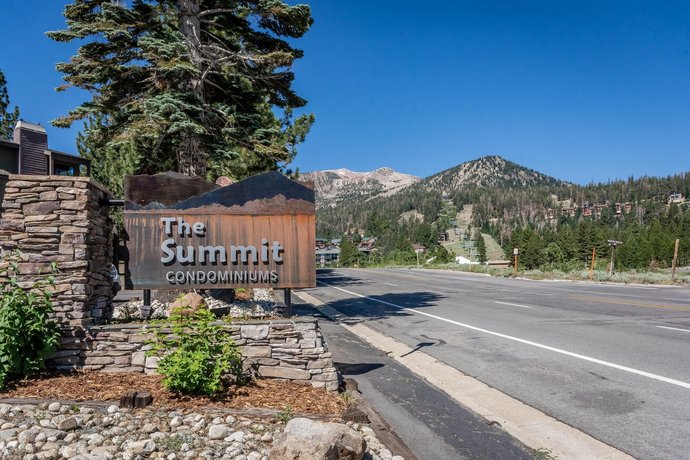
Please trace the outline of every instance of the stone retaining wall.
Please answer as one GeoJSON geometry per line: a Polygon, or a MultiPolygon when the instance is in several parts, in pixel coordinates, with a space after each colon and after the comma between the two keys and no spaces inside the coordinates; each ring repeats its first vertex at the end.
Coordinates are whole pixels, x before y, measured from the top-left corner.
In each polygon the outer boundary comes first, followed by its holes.
{"type": "MultiPolygon", "coordinates": [[[[112,228],[108,208],[101,205],[100,201],[110,197],[110,193],[90,178],[80,177],[11,175],[5,185],[0,208],[0,247],[5,254],[17,248],[21,253],[19,282],[22,287],[29,288],[38,280],[44,280],[51,270],[51,263],[57,263],[59,271],[55,276],[53,303],[56,318],[62,327],[79,327],[95,324],[112,315],[110,267],[112,259],[112,228]]],[[[0,267],[7,267],[7,263],[0,261],[0,267]]]]}
{"type": "MultiPolygon", "coordinates": [[[[240,346],[246,367],[251,368],[264,378],[288,380],[334,391],[338,389],[338,378],[331,354],[327,351],[323,336],[316,320],[277,320],[273,321],[237,323],[226,326],[236,344],[240,346]]],[[[146,335],[141,324],[92,326],[86,330],[72,330],[69,336],[63,337],[61,348],[48,363],[51,367],[64,370],[76,367],[107,372],[155,372],[157,365],[157,357],[146,357],[145,353],[150,347],[145,345],[146,335]]],[[[147,326],[151,328],[163,326],[147,326]]]]}

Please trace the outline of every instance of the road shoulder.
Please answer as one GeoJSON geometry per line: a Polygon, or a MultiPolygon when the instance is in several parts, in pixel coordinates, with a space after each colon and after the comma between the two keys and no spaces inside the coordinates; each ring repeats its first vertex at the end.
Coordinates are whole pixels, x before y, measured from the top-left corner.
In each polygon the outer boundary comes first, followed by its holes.
{"type": "Polygon", "coordinates": [[[340,311],[324,304],[306,292],[300,292],[296,295],[306,302],[312,305],[321,313],[337,322],[348,331],[385,353],[391,358],[448,395],[455,401],[478,414],[490,422],[498,424],[508,433],[533,450],[546,449],[558,458],[632,459],[628,455],[511,397],[478,381],[443,363],[421,351],[412,349],[407,345],[384,335],[360,323],[347,324],[340,320],[346,317],[340,311]]]}
{"type": "Polygon", "coordinates": [[[464,459],[491,459],[524,460],[533,458],[532,452],[499,427],[453,401],[447,394],[431,385],[424,379],[392,359],[385,353],[343,328],[341,323],[331,320],[308,303],[295,306],[299,314],[316,314],[320,316],[321,329],[338,367],[346,378],[354,379],[368,405],[390,425],[390,429],[400,437],[418,459],[441,458],[445,460],[464,459]]]}

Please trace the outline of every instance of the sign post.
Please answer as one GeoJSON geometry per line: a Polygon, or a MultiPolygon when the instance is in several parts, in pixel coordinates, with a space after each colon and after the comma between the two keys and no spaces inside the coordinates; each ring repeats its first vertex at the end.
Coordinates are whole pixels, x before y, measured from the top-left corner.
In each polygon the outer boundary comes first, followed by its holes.
{"type": "Polygon", "coordinates": [[[197,178],[168,173],[151,176],[127,176],[125,180],[125,227],[128,238],[127,248],[130,254],[125,289],[207,289],[253,287],[285,289],[287,308],[290,288],[316,287],[315,224],[314,190],[310,184],[291,180],[276,171],[252,177],[225,187],[219,187],[197,178]]]}
{"type": "Polygon", "coordinates": [[[677,262],[679,247],[679,239],[675,239],[675,245],[674,254],[672,262],[672,281],[676,280],[675,279],[676,266],[677,262]]]}
{"type": "Polygon", "coordinates": [[[613,240],[608,240],[608,243],[611,248],[611,261],[609,269],[609,277],[613,275],[614,270],[615,256],[615,250],[618,245],[622,245],[623,243],[624,242],[613,240]]]}

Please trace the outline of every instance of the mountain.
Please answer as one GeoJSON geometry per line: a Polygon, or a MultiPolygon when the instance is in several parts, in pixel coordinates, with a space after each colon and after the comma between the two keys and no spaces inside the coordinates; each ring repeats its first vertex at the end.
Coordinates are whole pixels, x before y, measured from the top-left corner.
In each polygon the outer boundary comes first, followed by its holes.
{"type": "MultiPolygon", "coordinates": [[[[317,193],[317,236],[331,238],[356,230],[377,238],[377,253],[359,264],[385,261],[396,264],[414,264],[417,259],[411,245],[421,244],[442,261],[471,247],[480,247],[477,238],[494,247],[493,258],[512,257],[513,248],[519,248],[521,268],[572,271],[591,265],[591,253],[595,252],[601,269],[610,255],[609,240],[624,241],[616,253],[616,267],[641,269],[670,267],[678,243],[678,265],[690,265],[690,171],[666,177],[641,177],[596,184],[578,185],[554,178],[496,156],[488,156],[463,163],[423,179],[403,185],[399,183],[385,191],[382,183],[371,178],[375,172],[353,177],[345,170],[328,171],[328,178],[320,177],[324,194],[333,206],[319,206],[317,193]]],[[[383,176],[392,174],[384,169],[383,176]]]]}
{"type": "Polygon", "coordinates": [[[471,186],[487,188],[526,188],[570,185],[565,182],[511,162],[499,156],[486,156],[475,160],[469,161],[431,176],[420,182],[420,186],[445,192],[455,191],[465,186],[471,186]]]}
{"type": "Polygon", "coordinates": [[[331,206],[343,201],[364,200],[384,194],[389,194],[419,181],[419,177],[397,172],[390,168],[384,167],[371,172],[354,172],[347,169],[316,171],[302,174],[299,180],[314,181],[318,207],[331,206]]]}

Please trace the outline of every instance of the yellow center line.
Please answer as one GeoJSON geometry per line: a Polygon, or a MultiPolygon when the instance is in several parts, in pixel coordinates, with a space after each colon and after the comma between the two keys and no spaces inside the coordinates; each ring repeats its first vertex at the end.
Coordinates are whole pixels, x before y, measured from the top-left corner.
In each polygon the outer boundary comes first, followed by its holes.
{"type": "Polygon", "coordinates": [[[668,305],[648,303],[638,301],[623,299],[604,298],[576,295],[570,295],[572,298],[580,300],[595,302],[624,305],[649,308],[663,309],[681,311],[690,311],[690,307],[686,307],[674,305],[668,305]]]}

